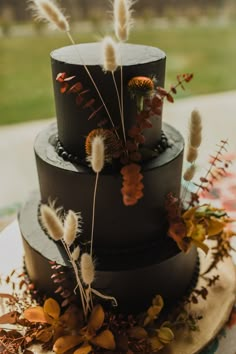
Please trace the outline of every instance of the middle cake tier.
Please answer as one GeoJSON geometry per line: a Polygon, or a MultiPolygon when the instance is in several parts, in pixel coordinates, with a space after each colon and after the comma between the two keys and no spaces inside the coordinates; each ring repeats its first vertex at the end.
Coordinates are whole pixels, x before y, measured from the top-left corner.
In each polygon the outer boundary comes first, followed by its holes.
{"type": "MultiPolygon", "coordinates": [[[[123,249],[134,249],[161,245],[167,236],[167,223],[165,206],[167,194],[171,193],[178,197],[180,192],[184,142],[180,133],[171,126],[164,124],[163,129],[169,143],[169,147],[157,157],[142,164],[142,170],[144,189],[144,196],[136,205],[128,207],[123,204],[121,195],[122,179],[118,169],[109,166],[99,175],[96,199],[96,213],[94,235],[94,247],[97,253],[106,250],[110,252],[123,249]]],[[[52,125],[38,135],[35,144],[35,150],[41,197],[41,202],[45,203],[55,201],[57,207],[62,207],[66,211],[70,209],[76,212],[81,212],[83,220],[83,232],[81,238],[83,242],[90,241],[94,189],[96,176],[91,168],[63,160],[55,150],[55,146],[57,138],[57,132],[56,123],[52,125]]]]}

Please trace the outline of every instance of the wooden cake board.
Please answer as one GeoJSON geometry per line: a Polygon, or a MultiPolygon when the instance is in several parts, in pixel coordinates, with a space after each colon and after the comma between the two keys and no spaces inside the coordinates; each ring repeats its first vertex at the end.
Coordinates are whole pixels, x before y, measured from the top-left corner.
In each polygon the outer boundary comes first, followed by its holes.
{"type": "MultiPolygon", "coordinates": [[[[191,332],[182,329],[175,333],[176,337],[172,343],[159,352],[161,354],[197,354],[215,337],[228,320],[233,306],[235,302],[236,286],[236,279],[235,266],[231,258],[227,258],[218,265],[218,269],[212,271],[207,275],[211,277],[218,274],[220,278],[213,287],[209,288],[209,293],[206,300],[202,300],[197,304],[191,304],[191,311],[197,315],[203,316],[198,323],[200,330],[191,332]]],[[[23,261],[23,250],[19,228],[17,221],[15,221],[5,229],[0,235],[0,275],[5,276],[9,275],[13,269],[22,269],[23,261]]],[[[200,275],[206,269],[210,261],[210,255],[206,256],[200,252],[200,275]]],[[[10,288],[6,285],[0,285],[0,293],[10,293],[10,288]]],[[[42,354],[40,346],[35,345],[30,348],[36,354],[42,354]]],[[[7,311],[4,307],[4,301],[0,298],[0,315],[7,311]]],[[[197,284],[197,288],[201,288],[202,286],[206,286],[205,282],[200,276],[197,284]]],[[[51,354],[52,352],[44,352],[44,354],[51,354]]]]}

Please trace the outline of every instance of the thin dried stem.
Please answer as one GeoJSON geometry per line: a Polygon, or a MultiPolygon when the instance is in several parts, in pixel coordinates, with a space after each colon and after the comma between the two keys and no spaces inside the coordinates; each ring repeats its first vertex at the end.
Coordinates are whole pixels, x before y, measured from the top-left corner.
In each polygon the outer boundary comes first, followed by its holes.
{"type": "Polygon", "coordinates": [[[96,177],[94,189],[93,200],[92,217],[91,235],[90,252],[91,257],[93,253],[93,249],[94,233],[95,217],[96,201],[97,190],[99,175],[99,173],[96,173],[96,177]]]}

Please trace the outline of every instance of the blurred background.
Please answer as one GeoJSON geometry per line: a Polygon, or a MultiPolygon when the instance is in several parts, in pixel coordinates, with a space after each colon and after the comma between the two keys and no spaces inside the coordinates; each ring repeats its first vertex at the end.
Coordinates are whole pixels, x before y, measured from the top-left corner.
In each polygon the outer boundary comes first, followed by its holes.
{"type": "MultiPolygon", "coordinates": [[[[146,44],[159,47],[167,53],[167,68],[166,87],[175,82],[177,73],[193,72],[195,77],[186,90],[178,94],[175,105],[166,104],[165,111],[166,120],[182,131],[192,109],[200,108],[205,118],[206,133],[213,137],[211,140],[214,145],[218,138],[232,138],[234,150],[235,139],[236,83],[236,0],[140,0],[135,3],[133,16],[135,21],[129,42],[146,44]]],[[[49,30],[47,25],[32,21],[32,15],[25,0],[0,0],[0,196],[0,219],[5,212],[7,206],[14,210],[24,200],[31,189],[37,187],[37,175],[34,164],[33,149],[33,141],[37,132],[55,116],[50,65],[50,53],[53,49],[70,44],[63,33],[49,30]]],[[[95,41],[112,32],[112,5],[110,0],[57,0],[58,4],[69,17],[73,36],[77,43],[95,41]]],[[[209,135],[205,141],[209,143],[209,135]]]]}
{"type": "MultiPolygon", "coordinates": [[[[190,85],[187,91],[178,96],[180,98],[190,95],[206,94],[236,89],[236,0],[141,0],[136,2],[134,6],[135,10],[134,14],[135,24],[130,38],[130,42],[147,44],[160,47],[167,53],[167,87],[171,82],[175,82],[176,73],[195,72],[195,78],[194,83],[190,85]]],[[[8,124],[45,118],[52,117],[54,112],[49,55],[50,51],[55,48],[69,44],[66,36],[56,31],[50,31],[47,26],[41,23],[33,22],[30,10],[27,10],[27,2],[16,0],[0,0],[0,105],[1,109],[0,124],[8,124]]],[[[111,0],[61,0],[57,2],[70,17],[73,36],[78,43],[92,41],[96,41],[112,31],[111,0]]]]}

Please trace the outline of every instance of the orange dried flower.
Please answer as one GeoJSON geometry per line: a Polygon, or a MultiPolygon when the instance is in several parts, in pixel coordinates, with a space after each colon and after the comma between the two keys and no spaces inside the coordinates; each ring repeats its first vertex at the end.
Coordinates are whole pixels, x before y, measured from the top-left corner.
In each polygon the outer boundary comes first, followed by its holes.
{"type": "Polygon", "coordinates": [[[86,139],[85,146],[85,150],[87,155],[90,156],[92,152],[92,142],[95,136],[101,136],[103,139],[105,147],[105,159],[108,160],[113,157],[115,157],[119,156],[121,148],[120,143],[117,138],[113,131],[112,131],[108,129],[99,128],[91,131],[88,135],[86,139]]]}
{"type": "Polygon", "coordinates": [[[152,79],[148,77],[140,76],[136,76],[138,77],[133,77],[128,83],[128,87],[134,94],[145,95],[151,91],[154,90],[154,83],[152,79]]]}
{"type": "Polygon", "coordinates": [[[121,169],[121,173],[123,177],[123,186],[121,190],[121,192],[123,196],[123,201],[124,205],[129,206],[135,205],[139,199],[143,198],[143,193],[142,191],[144,187],[143,183],[140,181],[144,178],[140,172],[141,168],[138,164],[131,163],[131,164],[125,166],[121,169]]]}

